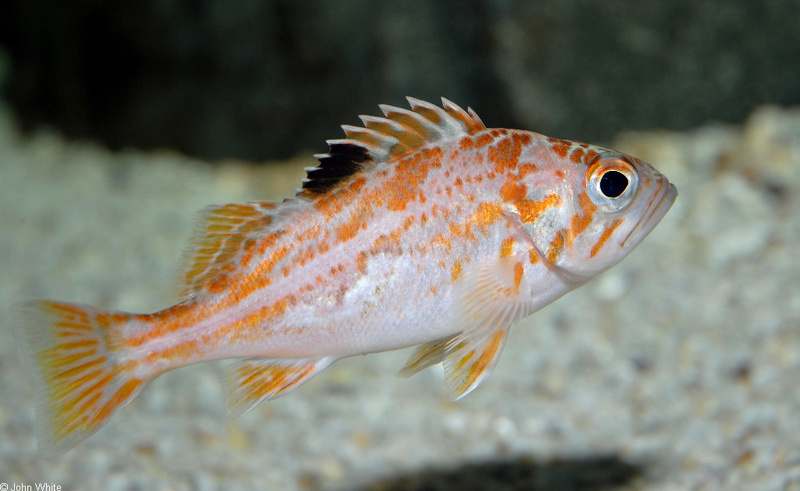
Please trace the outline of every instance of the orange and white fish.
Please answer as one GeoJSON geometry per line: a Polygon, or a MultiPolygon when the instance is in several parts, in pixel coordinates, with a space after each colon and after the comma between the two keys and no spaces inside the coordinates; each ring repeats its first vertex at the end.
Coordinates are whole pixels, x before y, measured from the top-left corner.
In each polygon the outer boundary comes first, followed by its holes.
{"type": "Polygon", "coordinates": [[[40,447],[45,452],[63,451],[95,432],[136,395],[147,382],[166,371],[202,361],[236,358],[226,371],[227,408],[239,415],[264,400],[288,393],[340,358],[419,345],[401,373],[410,374],[442,361],[447,385],[456,399],[470,392],[486,378],[497,361],[510,326],[619,262],[657,225],[676,199],[677,189],[647,163],[611,150],[519,130],[487,129],[475,113],[442,98],[443,108],[409,97],[410,110],[382,104],[383,117],[361,116],[364,127],[342,126],[347,138],[328,141],[330,149],[309,172],[295,198],[282,201],[223,205],[206,209],[199,218],[181,283],[183,301],[155,314],[131,314],[47,300],[25,303],[17,332],[25,359],[32,363],[39,387],[38,424],[40,447]]]}

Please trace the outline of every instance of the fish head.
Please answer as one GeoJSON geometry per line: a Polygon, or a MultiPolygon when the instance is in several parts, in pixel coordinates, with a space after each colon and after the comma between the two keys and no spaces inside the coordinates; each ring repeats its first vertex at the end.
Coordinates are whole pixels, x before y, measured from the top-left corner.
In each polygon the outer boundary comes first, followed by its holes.
{"type": "Polygon", "coordinates": [[[571,149],[552,153],[523,153],[523,162],[539,162],[535,170],[524,175],[518,194],[508,193],[513,199],[513,210],[519,218],[536,256],[572,286],[576,286],[617,264],[647,236],[665,215],[676,199],[677,191],[667,178],[647,163],[633,157],[605,148],[561,140],[557,140],[557,145],[571,145],[571,149]],[[520,199],[515,198],[524,191],[525,196],[520,199]]]}
{"type": "Polygon", "coordinates": [[[655,228],[671,207],[677,196],[677,189],[665,176],[648,164],[638,159],[612,150],[598,149],[597,155],[584,166],[582,177],[577,174],[572,188],[564,191],[564,240],[563,249],[555,261],[556,266],[571,276],[586,280],[615,265],[631,252],[655,228]]]}

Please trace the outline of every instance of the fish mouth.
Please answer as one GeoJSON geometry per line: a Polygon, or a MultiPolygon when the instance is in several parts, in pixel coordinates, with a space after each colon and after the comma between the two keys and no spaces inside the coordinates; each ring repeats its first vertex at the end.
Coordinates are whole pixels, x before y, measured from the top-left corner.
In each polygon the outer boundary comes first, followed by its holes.
{"type": "Polygon", "coordinates": [[[677,188],[672,184],[661,174],[659,177],[658,189],[649,204],[642,218],[633,228],[630,232],[620,244],[621,247],[635,247],[650,233],[666,214],[674,203],[678,194],[677,188]]]}

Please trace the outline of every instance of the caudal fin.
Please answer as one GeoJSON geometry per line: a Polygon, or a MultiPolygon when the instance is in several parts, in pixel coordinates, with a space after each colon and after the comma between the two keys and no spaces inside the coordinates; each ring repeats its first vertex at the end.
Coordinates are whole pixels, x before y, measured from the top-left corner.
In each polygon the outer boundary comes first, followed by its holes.
{"type": "Polygon", "coordinates": [[[116,363],[119,350],[119,326],[130,320],[131,314],[100,310],[92,307],[51,301],[32,301],[22,304],[19,309],[21,320],[15,327],[23,358],[35,380],[37,431],[40,452],[48,454],[57,454],[65,451],[97,431],[113,414],[125,405],[138,393],[145,381],[136,379],[116,363]]]}

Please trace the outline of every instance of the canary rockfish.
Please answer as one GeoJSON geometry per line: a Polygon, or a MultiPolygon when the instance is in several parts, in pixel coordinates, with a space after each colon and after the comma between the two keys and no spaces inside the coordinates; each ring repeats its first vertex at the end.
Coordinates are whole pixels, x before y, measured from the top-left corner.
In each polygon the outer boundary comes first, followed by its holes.
{"type": "Polygon", "coordinates": [[[651,166],[635,158],[608,149],[519,130],[487,129],[476,114],[442,98],[443,108],[409,97],[410,110],[382,104],[383,117],[361,116],[363,127],[344,125],[345,138],[333,140],[293,197],[280,202],[256,202],[209,207],[200,214],[181,278],[182,301],[154,314],[133,314],[47,300],[24,303],[16,332],[38,387],[37,422],[41,450],[61,452],[93,433],[139,392],[146,383],[166,371],[202,361],[232,359],[225,376],[228,412],[240,415],[262,401],[288,393],[341,357],[418,346],[401,373],[410,374],[441,361],[449,391],[458,399],[484,381],[496,363],[510,326],[619,262],[657,225],[676,199],[677,188],[651,166]]]}

